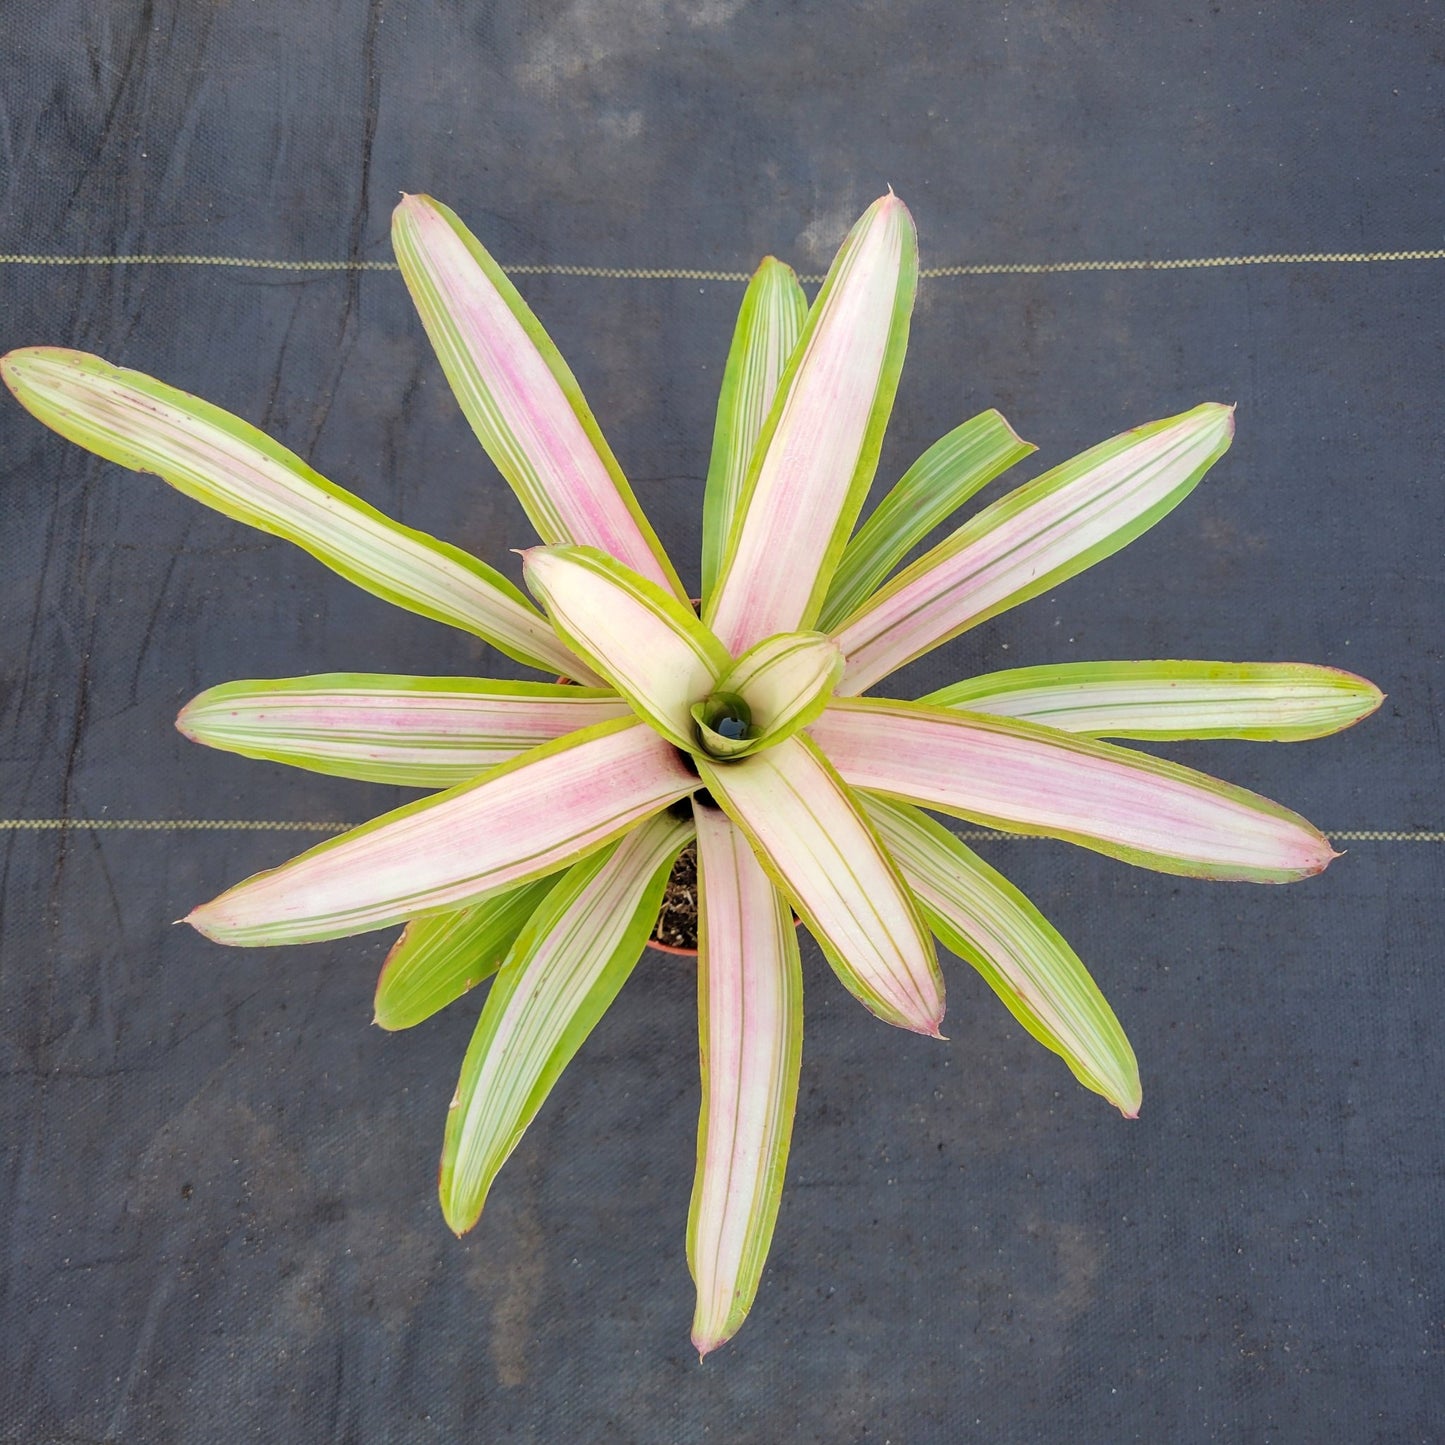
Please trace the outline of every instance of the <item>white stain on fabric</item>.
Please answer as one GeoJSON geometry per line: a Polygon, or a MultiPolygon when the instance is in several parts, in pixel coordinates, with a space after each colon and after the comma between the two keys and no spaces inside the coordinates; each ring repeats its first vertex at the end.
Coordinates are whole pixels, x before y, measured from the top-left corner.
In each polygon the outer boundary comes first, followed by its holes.
{"type": "Polygon", "coordinates": [[[727,25],[743,10],[750,0],[573,0],[535,39],[517,73],[519,80],[532,87],[550,89],[560,80],[571,79],[600,64],[631,55],[655,55],[659,49],[675,43],[689,31],[713,31],[727,25]]]}

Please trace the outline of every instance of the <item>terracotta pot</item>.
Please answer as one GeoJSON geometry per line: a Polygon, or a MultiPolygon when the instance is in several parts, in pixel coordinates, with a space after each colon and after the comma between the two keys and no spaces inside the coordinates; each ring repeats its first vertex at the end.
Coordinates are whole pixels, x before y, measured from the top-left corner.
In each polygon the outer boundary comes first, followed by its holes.
{"type": "Polygon", "coordinates": [[[685,948],[663,943],[650,937],[646,946],[661,953],[677,956],[696,958],[698,954],[697,948],[685,948]]]}

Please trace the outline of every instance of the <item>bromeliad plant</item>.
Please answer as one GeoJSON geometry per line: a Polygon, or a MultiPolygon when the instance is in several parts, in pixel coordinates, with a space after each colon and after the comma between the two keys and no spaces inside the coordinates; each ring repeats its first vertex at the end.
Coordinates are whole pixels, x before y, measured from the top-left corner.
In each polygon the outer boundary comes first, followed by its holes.
{"type": "Polygon", "coordinates": [[[1281,883],[1319,872],[1334,856],[1326,837],[1285,807],[1183,767],[1100,740],[1224,737],[1294,740],[1339,730],[1375,709],[1381,694],[1364,679],[1322,667],[1177,661],[1088,663],[990,673],[911,701],[863,696],[907,662],[1122,548],[1180,502],[1230,444],[1232,411],[1213,403],[1108,440],[994,502],[889,579],[927,532],[1030,450],[995,411],[966,422],[927,451],[854,535],[902,364],[918,268],[909,212],[890,192],[852,228],[811,308],[790,269],[769,258],[747,288],[725,373],[705,497],[700,617],[632,494],[563,360],[501,269],[450,210],[422,196],[402,200],[392,231],[400,267],[462,409],[543,539],[523,556],[525,580],[542,611],[485,562],[388,519],[246,423],[164,384],[81,353],[32,348],[4,359],[4,378],[29,411],[73,441],[304,548],[360,587],[464,630],[566,684],[343,674],[220,685],[188,705],[178,726],[208,745],[334,774],[440,790],[238,885],[188,916],[208,938],[239,946],[308,942],[406,924],[378,982],[376,1020],[389,1029],[417,1024],[495,971],[447,1119],[440,1180],[442,1212],[457,1232],[475,1225],[496,1172],[643,952],[674,860],[695,838],[701,895],[698,966],[703,1106],[686,1250],[698,1291],[693,1341],[705,1353],[738,1329],[755,1295],[777,1212],[799,1077],[802,1005],[794,910],[844,985],[885,1022],[938,1037],[945,995],[932,937],[974,965],[1024,1027],[1131,1118],[1141,1103],[1136,1059],[1114,1015],[1074,952],[1029,901],[922,808],[995,829],[1061,838],[1163,873],[1281,883]]]}

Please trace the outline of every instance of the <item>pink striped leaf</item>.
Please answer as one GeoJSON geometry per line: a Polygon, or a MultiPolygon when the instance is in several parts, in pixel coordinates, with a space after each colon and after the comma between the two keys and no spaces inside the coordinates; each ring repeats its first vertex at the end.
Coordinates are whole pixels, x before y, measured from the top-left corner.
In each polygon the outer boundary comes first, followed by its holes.
{"type": "Polygon", "coordinates": [[[319,475],[300,458],[239,418],[166,384],[83,353],[54,348],[30,348],[0,358],[0,373],[19,401],[40,420],[75,443],[119,465],[155,474],[178,490],[229,517],[300,546],[341,576],[388,602],[473,633],[522,663],[576,677],[578,665],[519,591],[497,571],[459,549],[397,523],[319,475]]]}
{"type": "Polygon", "coordinates": [[[1326,838],[1297,814],[1246,790],[1157,758],[1016,719],[964,713],[913,703],[855,699],[830,703],[811,733],[849,785],[952,813],[984,826],[1061,838],[1143,867],[1190,876],[1278,883],[1320,872],[1335,855],[1326,838]]]}
{"type": "Polygon", "coordinates": [[[625,703],[609,691],[551,684],[472,679],[329,673],[310,677],[228,683],[206,690],[184,708],[176,721],[181,732],[199,743],[244,755],[349,778],[441,790],[474,778],[536,746],[602,721],[631,716],[625,703]]]}
{"type": "Polygon", "coordinates": [[[800,733],[738,762],[714,762],[699,754],[694,761],[711,795],[747,836],[766,871],[813,933],[844,985],[882,1020],[937,1038],[944,1009],[943,984],[932,941],[895,866],[845,784],[806,733],[800,733]]]}
{"type": "Polygon", "coordinates": [[[687,1256],[698,1293],[691,1340],[702,1356],[728,1339],[739,1329],[756,1295],[778,1212],[798,1089],[803,1026],[801,969],[794,925],[789,910],[757,862],[745,836],[717,809],[695,804],[701,908],[698,987],[702,1092],[697,1167],[688,1221],[687,1256]]]}
{"type": "Polygon", "coordinates": [[[1203,661],[1122,661],[1076,663],[1022,668],[981,675],[934,692],[919,701],[932,705],[1020,718],[1065,731],[1101,737],[1158,740],[1226,738],[1268,741],[1296,741],[1324,736],[1349,727],[1377,709],[1385,696],[1368,680],[1335,668],[1293,663],[1227,663],[1203,661]]]}
{"type": "Polygon", "coordinates": [[[545,544],[574,542],[597,547],[684,600],[685,592],[601,433],[570,369],[503,270],[451,210],[428,196],[406,196],[393,213],[392,239],[398,263],[447,378],[482,446],[514,490],[545,544]]]}
{"type": "Polygon", "coordinates": [[[1208,403],[1186,413],[1136,429],[1098,445],[991,504],[897,576],[833,631],[849,660],[839,693],[860,694],[899,667],[970,627],[1057,585],[1133,541],[1180,502],[1229,446],[1233,431],[1232,408],[1208,403]]]}
{"type": "Polygon", "coordinates": [[[388,1031],[406,1029],[426,1020],[497,971],[525,924],[558,880],[556,874],[495,895],[458,911],[430,915],[410,921],[384,961],[375,994],[374,1022],[388,1031]]]}
{"type": "Polygon", "coordinates": [[[480,779],[407,805],[309,851],[275,869],[255,875],[192,912],[186,921],[217,942],[243,946],[314,941],[369,931],[435,912],[447,912],[550,873],[596,850],[699,786],[672,746],[643,724],[627,719],[601,723],[533,749],[480,779]]]}
{"type": "Polygon", "coordinates": [[[916,232],[906,207],[891,193],[872,205],[845,239],[816,301],[757,444],[719,579],[704,616],[725,646],[736,656],[771,634],[812,627],[872,479],[904,356],[917,276],[916,232]]]}
{"type": "Polygon", "coordinates": [[[792,269],[773,257],[765,257],[745,291],[722,379],[710,463],[704,492],[702,532],[702,598],[711,596],[738,509],[756,443],[773,402],[780,379],[796,345],[809,309],[806,297],[792,269]]]}
{"type": "Polygon", "coordinates": [[[1042,914],[1017,888],[933,819],[912,806],[865,795],[865,809],[904,876],[934,932],[947,948],[974,966],[1029,1034],[1063,1058],[1080,1082],[1114,1103],[1128,1118],[1137,1116],[1141,1095],[1137,1061],[1119,1022],[1076,954],[1042,914]]]}
{"type": "Polygon", "coordinates": [[[439,1179],[439,1194],[446,1222],[460,1235],[477,1223],[492,1183],[563,1070],[614,999],[643,952],[656,918],[672,864],[691,834],[691,823],[665,814],[643,824],[615,846],[576,863],[548,895],[522,931],[491,988],[466,1055],[447,1121],[439,1179]]]}
{"type": "Polygon", "coordinates": [[[594,548],[563,546],[531,548],[523,554],[526,583],[542,604],[558,634],[631,704],[633,709],[680,748],[695,747],[690,708],[713,692],[721,675],[731,666],[731,659],[688,606],[594,548]]]}

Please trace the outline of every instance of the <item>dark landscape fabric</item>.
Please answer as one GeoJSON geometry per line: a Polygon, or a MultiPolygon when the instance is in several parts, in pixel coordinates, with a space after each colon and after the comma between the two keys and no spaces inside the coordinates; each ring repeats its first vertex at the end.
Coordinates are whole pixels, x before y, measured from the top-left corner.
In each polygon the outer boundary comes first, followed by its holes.
{"type": "Polygon", "coordinates": [[[896,1],[892,5],[748,0],[292,0],[10,0],[0,8],[0,346],[71,345],[156,375],[244,416],[393,517],[472,550],[516,579],[533,531],[461,416],[391,260],[389,213],[403,190],[447,201],[506,267],[555,339],[690,590],[697,590],[700,513],[717,389],[745,276],[770,252],[816,282],[853,219],[891,184],[917,218],[924,274],[875,498],[944,431],[994,406],[1040,451],[982,498],[1127,428],[1212,400],[1237,404],[1237,442],[1186,503],[1121,555],[962,636],[900,675],[900,696],[1016,664],[1141,657],[1313,661],[1365,673],[1390,696],[1358,729],[1310,744],[1198,743],[1157,749],[1299,809],[1345,853],[1323,876],[1284,888],[1188,881],[1035,838],[978,842],[1074,944],[1116,1009],[1141,1061],[1144,1108],[1128,1122],[1025,1034],[968,965],[946,956],[947,1044],[891,1029],[866,1014],[804,938],[806,1027],[795,1137],[770,1262],[747,1324],[701,1366],[688,1340],[694,1295],[683,1252],[699,1102],[695,964],[649,951],[503,1170],[478,1227],[459,1241],[444,1226],[434,1190],[443,1126],[482,991],[404,1034],[371,1026],[373,984],[392,934],[266,950],[223,949],[171,921],[238,880],[413,795],[198,748],[171,726],[185,701],[220,681],[342,671],[524,676],[479,640],[363,595],[301,552],[65,443],[0,395],[0,1442],[17,1442],[1029,1442],[1434,1442],[1443,1439],[1441,1079],[1445,526],[1441,319],[1445,290],[1445,31],[1439,4],[896,1]]]}

